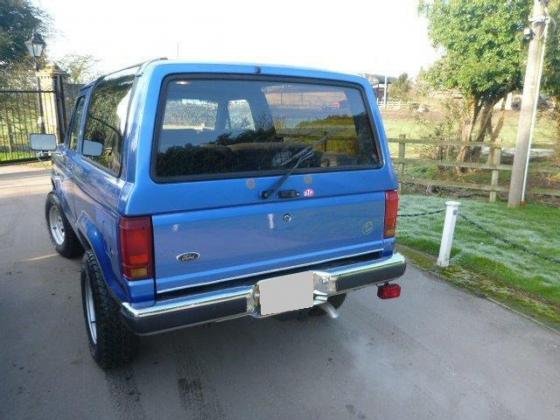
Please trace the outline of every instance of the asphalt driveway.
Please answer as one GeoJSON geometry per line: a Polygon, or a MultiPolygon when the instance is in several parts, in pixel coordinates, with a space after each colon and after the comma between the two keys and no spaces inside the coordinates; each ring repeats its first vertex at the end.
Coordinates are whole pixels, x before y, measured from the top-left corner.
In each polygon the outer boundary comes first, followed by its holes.
{"type": "Polygon", "coordinates": [[[82,315],[79,286],[79,260],[66,260],[54,253],[47,236],[43,213],[44,198],[50,187],[47,170],[29,167],[0,167],[0,419],[222,419],[362,419],[483,418],[560,419],[560,335],[492,303],[463,292],[410,267],[402,283],[403,297],[395,301],[379,301],[373,288],[356,292],[347,299],[338,320],[319,318],[292,321],[240,319],[144,338],[140,355],[131,367],[106,373],[98,368],[89,356],[82,315]]]}

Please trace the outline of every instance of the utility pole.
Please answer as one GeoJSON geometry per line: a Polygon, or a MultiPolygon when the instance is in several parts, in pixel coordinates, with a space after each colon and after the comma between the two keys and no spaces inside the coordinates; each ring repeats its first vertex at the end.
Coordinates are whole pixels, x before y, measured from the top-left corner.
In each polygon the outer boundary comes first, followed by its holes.
{"type": "Polygon", "coordinates": [[[388,78],[386,74],[384,77],[384,92],[383,97],[384,95],[384,101],[383,108],[385,109],[387,108],[388,92],[388,78]]]}
{"type": "Polygon", "coordinates": [[[522,100],[519,118],[517,137],[508,201],[508,207],[516,207],[524,202],[531,145],[537,111],[545,48],[548,18],[546,8],[549,0],[534,0],[532,15],[530,19],[530,27],[525,32],[525,36],[530,39],[528,53],[528,57],[524,82],[522,100]]]}

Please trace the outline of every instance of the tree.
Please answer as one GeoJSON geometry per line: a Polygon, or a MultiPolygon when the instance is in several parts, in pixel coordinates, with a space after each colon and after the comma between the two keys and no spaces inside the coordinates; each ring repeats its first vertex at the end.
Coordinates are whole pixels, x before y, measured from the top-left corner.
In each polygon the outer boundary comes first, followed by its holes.
{"type": "Polygon", "coordinates": [[[33,6],[29,0],[0,0],[0,66],[7,66],[28,59],[28,52],[25,43],[32,35],[35,31],[46,31],[48,17],[43,11],[33,6]]]}
{"type": "Polygon", "coordinates": [[[391,84],[389,92],[394,97],[398,99],[406,99],[411,89],[411,82],[409,78],[407,73],[403,73],[398,76],[397,80],[391,84]]]}
{"type": "Polygon", "coordinates": [[[91,55],[68,54],[58,61],[60,67],[69,74],[69,82],[77,84],[83,84],[91,81],[96,78],[99,74],[95,68],[98,62],[98,60],[91,55]]]}
{"type": "Polygon", "coordinates": [[[32,60],[25,44],[31,37],[34,32],[46,32],[48,28],[49,18],[43,11],[35,7],[27,0],[0,0],[0,88],[29,89],[35,87],[34,68],[32,60]]]}
{"type": "Polygon", "coordinates": [[[542,79],[543,90],[547,93],[554,99],[555,105],[554,111],[556,116],[558,137],[560,143],[560,0],[554,0],[549,7],[549,12],[552,23],[549,24],[543,73],[543,81],[542,79]]]}
{"type": "Polygon", "coordinates": [[[551,23],[549,23],[548,36],[546,46],[546,52],[543,73],[543,89],[552,96],[560,98],[560,0],[554,0],[549,7],[549,14],[551,18],[551,23]]]}
{"type": "MultiPolygon", "coordinates": [[[[434,0],[430,3],[420,0],[419,12],[428,18],[429,35],[434,45],[443,51],[443,55],[425,75],[433,86],[440,88],[458,90],[465,99],[467,112],[462,123],[462,142],[483,142],[487,134],[495,140],[503,122],[503,113],[499,122],[493,128],[492,119],[494,106],[510,92],[520,88],[522,83],[522,66],[526,53],[526,47],[523,41],[522,29],[525,27],[530,10],[530,2],[523,0],[510,0],[506,1],[486,0],[467,1],[459,0],[434,0]]],[[[458,160],[463,161],[477,156],[474,150],[465,146],[459,154],[458,160]]]]}

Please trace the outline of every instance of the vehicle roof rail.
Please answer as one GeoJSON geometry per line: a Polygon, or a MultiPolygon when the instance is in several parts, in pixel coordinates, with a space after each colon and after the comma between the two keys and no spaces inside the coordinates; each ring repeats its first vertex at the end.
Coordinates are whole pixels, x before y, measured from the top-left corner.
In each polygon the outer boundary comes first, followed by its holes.
{"type": "Polygon", "coordinates": [[[169,60],[168,59],[167,57],[161,57],[157,58],[151,59],[139,64],[139,67],[136,73],[136,75],[137,77],[141,75],[143,72],[146,66],[147,66],[152,63],[159,61],[165,60],[169,60]]]}

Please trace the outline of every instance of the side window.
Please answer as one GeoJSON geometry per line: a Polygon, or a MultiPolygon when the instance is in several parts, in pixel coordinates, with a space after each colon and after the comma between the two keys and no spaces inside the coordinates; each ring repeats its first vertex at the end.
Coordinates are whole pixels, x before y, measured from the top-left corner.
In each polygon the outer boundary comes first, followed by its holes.
{"type": "Polygon", "coordinates": [[[217,102],[193,98],[182,98],[175,100],[170,100],[166,102],[163,123],[164,129],[180,129],[209,130],[214,130],[216,125],[218,106],[217,102]]]}
{"type": "Polygon", "coordinates": [[[228,113],[229,117],[228,124],[228,128],[232,130],[254,130],[255,126],[250,106],[247,100],[241,99],[243,100],[232,100],[228,102],[228,113]]]}
{"type": "Polygon", "coordinates": [[[72,150],[76,150],[80,132],[81,126],[81,119],[83,112],[85,100],[85,96],[80,96],[77,100],[68,130],[68,148],[72,150]]]}
{"type": "Polygon", "coordinates": [[[117,73],[106,77],[96,85],[88,108],[83,139],[82,153],[90,159],[107,168],[114,174],[118,174],[120,170],[124,130],[134,75],[117,73]]]}

